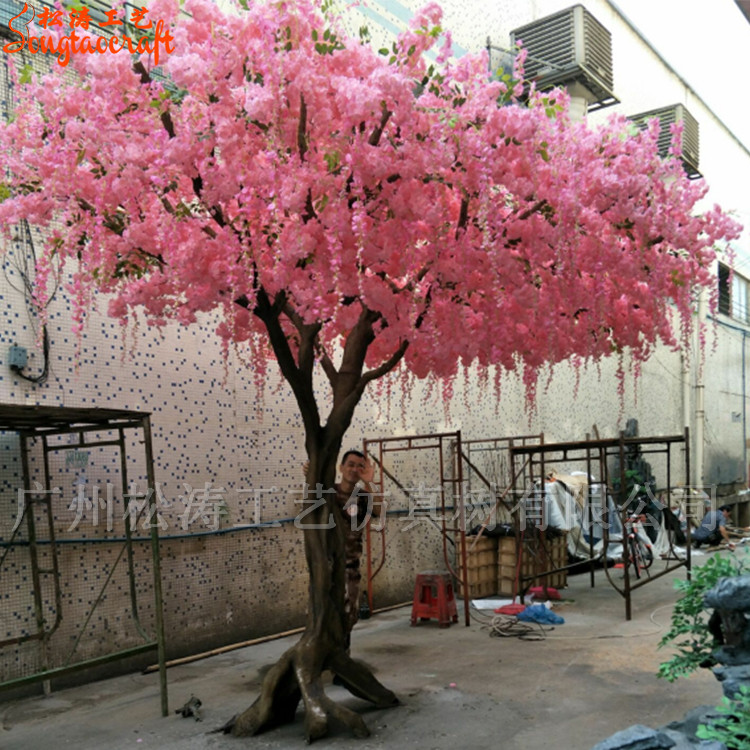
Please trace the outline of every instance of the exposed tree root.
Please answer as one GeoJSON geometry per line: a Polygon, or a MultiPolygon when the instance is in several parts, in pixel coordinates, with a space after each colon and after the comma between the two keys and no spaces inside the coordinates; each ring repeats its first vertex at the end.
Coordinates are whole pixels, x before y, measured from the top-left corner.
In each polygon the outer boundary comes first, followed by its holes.
{"type": "Polygon", "coordinates": [[[306,741],[310,743],[325,736],[328,732],[331,719],[349,728],[355,737],[362,738],[369,736],[370,732],[359,714],[333,701],[324,693],[322,672],[329,668],[340,678],[341,684],[357,697],[369,701],[379,708],[393,707],[399,704],[398,698],[378,681],[366,666],[353,660],[341,649],[334,649],[327,659],[319,659],[319,652],[321,645],[303,637],[301,641],[286,652],[267,674],[262,685],[261,694],[247,710],[227,723],[223,729],[235,736],[251,736],[292,721],[300,700],[304,702],[305,713],[304,728],[306,741]]]}
{"type": "Polygon", "coordinates": [[[338,651],[329,659],[328,664],[330,668],[340,679],[343,685],[355,696],[371,702],[378,708],[387,708],[399,705],[399,701],[395,694],[380,683],[365,665],[354,660],[343,651],[338,651]]]}
{"type": "MultiPolygon", "coordinates": [[[[345,613],[345,554],[346,522],[336,498],[329,498],[325,504],[311,504],[308,524],[304,529],[305,551],[310,578],[307,627],[299,642],[285,652],[265,676],[259,696],[250,707],[225,725],[224,730],[236,736],[250,736],[293,721],[300,701],[304,702],[304,733],[308,744],[328,734],[330,721],[346,726],[357,738],[369,737],[369,731],[360,714],[332,701],[325,693],[322,676],[329,669],[354,696],[369,701],[380,709],[398,705],[398,698],[377,680],[367,666],[352,659],[345,650],[351,625],[345,613]]],[[[307,479],[313,486],[332,486],[333,458],[329,460],[326,472],[315,472],[316,452],[308,451],[311,461],[307,479]]],[[[336,457],[340,444],[340,439],[329,456],[336,457]]]]}

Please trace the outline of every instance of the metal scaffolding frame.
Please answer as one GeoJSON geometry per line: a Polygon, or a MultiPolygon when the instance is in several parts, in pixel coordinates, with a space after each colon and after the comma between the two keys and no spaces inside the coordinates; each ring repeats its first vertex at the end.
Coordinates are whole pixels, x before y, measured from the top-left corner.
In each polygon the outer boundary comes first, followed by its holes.
{"type": "Polygon", "coordinates": [[[466,490],[471,501],[477,494],[472,480],[476,478],[479,483],[480,500],[485,492],[491,500],[491,509],[481,522],[482,530],[496,521],[498,509],[504,510],[508,517],[512,516],[513,504],[508,498],[519,479],[523,478],[527,484],[530,480],[528,469],[528,461],[522,464],[514,473],[510,468],[510,450],[514,447],[544,444],[544,434],[539,434],[483,439],[464,440],[456,449],[457,455],[467,468],[464,474],[466,478],[466,490]],[[490,466],[479,467],[479,458],[482,454],[489,459],[490,466]]]}
{"type": "MultiPolygon", "coordinates": [[[[149,492],[137,499],[146,500],[151,520],[157,517],[150,418],[148,413],[127,410],[15,405],[0,405],[0,432],[16,433],[19,438],[23,495],[16,526],[8,539],[0,539],[0,571],[9,553],[27,548],[31,571],[35,630],[0,641],[0,649],[32,641],[39,642],[41,670],[24,676],[0,682],[0,691],[42,681],[48,691],[50,680],[77,671],[156,650],[159,664],[161,708],[164,717],[168,714],[164,624],[163,619],[158,524],[149,522],[153,580],[155,636],[149,635],[140,623],[134,571],[133,536],[128,510],[130,501],[126,439],[128,431],[141,430],[146,472],[149,492]],[[121,487],[126,509],[124,516],[125,537],[118,555],[78,634],[71,652],[61,666],[51,666],[49,647],[51,638],[63,620],[63,602],[58,547],[60,542],[55,538],[52,482],[49,455],[59,451],[104,447],[111,446],[119,450],[121,487]],[[84,631],[110,582],[115,567],[124,556],[127,562],[131,613],[136,629],[144,641],[141,645],[76,661],[74,657],[84,631]],[[44,488],[32,487],[30,461],[32,449],[38,450],[37,440],[41,445],[44,488]],[[51,577],[54,594],[54,620],[47,615],[42,595],[43,578],[51,577]],[[49,547],[50,569],[40,566],[41,546],[49,547]],[[65,435],[78,436],[78,441],[50,444],[50,437],[65,435]],[[20,538],[24,518],[27,539],[20,538]]],[[[68,540],[86,544],[86,538],[68,540]]]]}
{"type": "MultiPolygon", "coordinates": [[[[441,534],[443,556],[446,568],[457,583],[458,591],[463,601],[466,626],[470,624],[467,553],[474,547],[477,536],[470,544],[466,537],[467,506],[467,493],[473,500],[477,495],[472,486],[472,480],[478,481],[480,501],[476,506],[469,502],[470,509],[482,512],[482,525],[486,526],[499,507],[504,507],[509,514],[511,507],[507,499],[516,479],[530,477],[527,465],[522,466],[514,476],[509,469],[510,448],[515,447],[543,444],[543,434],[464,441],[460,431],[447,433],[423,434],[400,437],[369,439],[364,440],[364,453],[375,463],[375,475],[372,483],[381,495],[387,497],[386,484],[393,485],[397,491],[416,506],[409,511],[417,514],[416,488],[408,486],[388,462],[388,458],[410,451],[438,451],[439,501],[431,508],[436,514],[435,518],[424,516],[425,520],[431,521],[441,534]],[[492,477],[479,464],[477,453],[488,451],[501,463],[492,477]],[[459,559],[458,571],[451,561],[451,550],[459,559]]],[[[366,538],[368,607],[373,608],[373,580],[382,570],[386,560],[386,536],[383,528],[374,529],[368,524],[366,538]],[[373,540],[379,538],[379,548],[376,561],[373,540]]]]}
{"type": "MultiPolygon", "coordinates": [[[[662,490],[668,498],[676,487],[687,486],[690,473],[689,448],[689,434],[686,427],[684,435],[657,437],[627,437],[622,432],[618,438],[517,446],[512,446],[509,450],[515,495],[524,495],[532,504],[522,503],[515,519],[515,525],[519,554],[523,554],[522,534],[528,531],[528,520],[539,520],[536,506],[545,490],[548,468],[561,463],[585,465],[588,478],[593,476],[592,467],[597,464],[599,477],[605,491],[601,493],[601,509],[605,570],[608,581],[625,600],[626,620],[632,618],[632,592],[678,568],[685,567],[690,579],[691,558],[690,532],[693,508],[689,503],[686,507],[687,523],[687,547],[684,560],[675,554],[673,537],[669,537],[670,553],[663,558],[663,568],[657,572],[646,571],[646,577],[636,578],[633,569],[634,563],[625,551],[626,543],[624,530],[622,535],[623,555],[623,583],[621,587],[615,580],[607,563],[607,552],[611,541],[609,533],[609,496],[620,501],[615,504],[623,522],[628,514],[626,490],[625,457],[628,450],[637,449],[645,455],[662,455],[665,467],[666,483],[662,490]],[[680,446],[684,451],[684,478],[679,482],[674,481],[673,446],[680,446]],[[610,473],[607,462],[615,457],[619,462],[619,490],[610,481],[610,473]],[[517,480],[519,462],[528,472],[525,483],[519,487],[517,480]]],[[[545,560],[546,522],[542,517],[541,522],[531,525],[530,543],[539,549],[535,561],[545,560]]],[[[575,566],[569,565],[548,570],[535,570],[529,579],[557,572],[575,566]]],[[[589,550],[593,549],[592,543],[594,518],[588,512],[589,550]]],[[[594,586],[594,556],[590,553],[590,566],[591,586],[594,586]]],[[[584,508],[592,506],[588,484],[584,508]]]]}
{"type": "MultiPolygon", "coordinates": [[[[461,455],[461,431],[447,433],[425,434],[401,437],[364,439],[364,453],[375,463],[375,474],[372,483],[383,498],[388,496],[385,490],[386,481],[392,483],[409,501],[416,500],[415,488],[406,486],[388,465],[386,460],[389,455],[412,451],[437,451],[439,486],[437,490],[438,503],[430,505],[424,518],[432,523],[441,533],[443,558],[448,571],[459,584],[459,592],[463,600],[465,625],[470,626],[469,598],[465,595],[468,591],[463,476],[462,462],[452,460],[457,450],[461,455]],[[461,560],[460,571],[455,570],[451,562],[448,547],[450,543],[457,550],[461,560]],[[437,513],[437,518],[429,516],[430,511],[437,513]]],[[[384,527],[375,532],[368,524],[366,537],[367,575],[367,592],[369,607],[373,609],[373,580],[383,568],[386,558],[386,539],[384,527]],[[376,566],[373,559],[373,533],[379,533],[381,540],[380,558],[376,566]]],[[[416,512],[419,508],[409,508],[416,512]]]]}

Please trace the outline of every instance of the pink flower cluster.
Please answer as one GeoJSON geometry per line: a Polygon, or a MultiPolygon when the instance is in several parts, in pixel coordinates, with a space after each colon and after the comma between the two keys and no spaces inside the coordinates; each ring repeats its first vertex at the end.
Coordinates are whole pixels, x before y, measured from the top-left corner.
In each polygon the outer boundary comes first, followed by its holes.
{"type": "Polygon", "coordinates": [[[294,348],[296,324],[318,323],[320,345],[328,350],[346,338],[364,309],[378,314],[366,361],[374,368],[407,341],[404,363],[417,376],[453,377],[461,363],[525,369],[531,389],[538,366],[567,359],[583,362],[626,350],[643,360],[658,340],[677,346],[670,310],[677,310],[684,336],[690,332],[695,290],[712,285],[715,246],[736,236],[738,226],[717,208],[696,212],[706,187],[687,180],[677,160],[658,157],[654,129],[632,136],[622,118],[597,129],[569,120],[565,95],[503,106],[501,84],[487,80],[485,58],[467,57],[430,68],[421,54],[437,42],[441,12],[431,3],[385,55],[346,37],[334,20],[321,16],[310,1],[250,4],[248,11],[224,14],[211,0],[187,0],[183,17],[172,0],[156,0],[149,11],[171,23],[175,51],[164,62],[164,75],[149,82],[124,56],[84,56],[74,59],[80,78],[54,73],[24,86],[14,120],[0,127],[0,149],[9,172],[11,196],[0,204],[0,222],[7,226],[23,218],[50,229],[45,263],[54,255],[77,263],[74,293],[83,312],[97,292],[111,293],[110,313],[124,320],[140,310],[152,325],[173,319],[189,324],[203,311],[223,312],[220,336],[242,342],[265,334],[260,322],[234,302],[244,297],[251,311],[258,294],[286,301],[286,331],[294,348]]]}

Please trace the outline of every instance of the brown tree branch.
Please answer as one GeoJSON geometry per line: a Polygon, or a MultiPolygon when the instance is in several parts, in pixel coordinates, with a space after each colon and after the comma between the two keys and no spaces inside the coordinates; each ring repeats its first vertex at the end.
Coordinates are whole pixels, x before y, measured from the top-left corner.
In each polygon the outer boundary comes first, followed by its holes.
{"type": "MultiPolygon", "coordinates": [[[[138,61],[132,65],[134,72],[139,75],[141,84],[148,85],[154,81],[142,61],[138,61]]],[[[170,139],[176,137],[174,123],[168,110],[164,110],[160,115],[161,122],[170,139]]],[[[219,226],[225,227],[227,223],[219,206],[211,206],[206,208],[210,215],[219,226]]],[[[198,175],[191,180],[195,195],[200,199],[203,188],[202,175],[198,175]]]]}
{"type": "MultiPolygon", "coordinates": [[[[125,228],[124,222],[118,222],[115,216],[107,216],[102,220],[102,225],[113,233],[119,236],[123,235],[125,228]]],[[[156,261],[157,261],[161,268],[167,265],[162,256],[151,253],[140,247],[135,247],[131,249],[136,253],[156,261]]],[[[79,207],[93,216],[95,212],[94,206],[84,199],[79,198],[77,202],[79,207]]]]}
{"type": "Polygon", "coordinates": [[[374,274],[388,285],[391,291],[395,294],[409,293],[414,291],[416,284],[420,282],[426,275],[432,266],[433,262],[427,262],[418,272],[413,281],[411,281],[402,286],[398,286],[392,279],[391,280],[385,271],[379,271],[374,274]]]}
{"type": "Polygon", "coordinates": [[[307,124],[307,110],[304,96],[301,92],[300,97],[300,114],[297,132],[297,144],[300,157],[300,160],[303,161],[307,150],[307,136],[306,132],[307,124]]]}
{"type": "MultiPolygon", "coordinates": [[[[153,81],[150,74],[143,63],[144,62],[138,61],[132,65],[134,72],[139,75],[141,84],[148,85],[153,81]]],[[[174,123],[168,110],[161,113],[160,117],[162,124],[170,138],[170,139],[175,137],[174,123]]]]}
{"type": "Polygon", "coordinates": [[[312,193],[311,189],[308,189],[305,206],[305,211],[301,216],[303,223],[307,224],[310,221],[317,218],[317,213],[315,210],[312,197],[312,193]]]}
{"type": "Polygon", "coordinates": [[[283,306],[283,312],[295,327],[299,334],[298,363],[298,367],[305,377],[312,381],[313,371],[315,360],[315,350],[318,334],[322,327],[322,323],[309,324],[305,324],[302,318],[287,299],[283,306]]]}
{"type": "Polygon", "coordinates": [[[459,217],[456,228],[455,237],[457,240],[461,231],[467,227],[468,219],[469,197],[463,196],[461,203],[459,217]]]}
{"type": "Polygon", "coordinates": [[[390,358],[377,367],[364,373],[361,378],[362,386],[362,392],[368,383],[381,377],[391,371],[399,362],[403,357],[409,345],[409,341],[403,341],[399,347],[390,358]]]}
{"type": "MultiPolygon", "coordinates": [[[[265,325],[271,345],[284,378],[289,382],[298,404],[308,438],[319,434],[321,426],[318,409],[313,390],[312,374],[302,370],[296,362],[286,335],[281,325],[280,316],[287,302],[284,292],[280,292],[272,304],[265,290],[261,286],[256,293],[256,303],[252,311],[265,325]]],[[[250,306],[248,298],[243,296],[235,301],[248,310],[250,306]]]]}
{"type": "Polygon", "coordinates": [[[530,218],[533,214],[541,211],[548,203],[546,199],[540,199],[532,206],[518,216],[518,220],[524,221],[530,218]]]}
{"type": "Polygon", "coordinates": [[[316,350],[318,354],[320,364],[330,383],[333,389],[338,373],[334,364],[325,348],[321,342],[317,339],[316,344],[316,350]]]}
{"type": "Polygon", "coordinates": [[[380,139],[387,123],[393,113],[387,109],[384,103],[382,106],[382,113],[380,122],[372,131],[368,140],[368,145],[375,146],[379,145],[380,139]]]}
{"type": "MultiPolygon", "coordinates": [[[[176,210],[167,198],[167,196],[160,196],[160,201],[167,212],[172,215],[176,215],[176,210]]],[[[211,227],[207,225],[202,225],[201,230],[211,238],[214,239],[217,237],[217,232],[211,227]]]]}

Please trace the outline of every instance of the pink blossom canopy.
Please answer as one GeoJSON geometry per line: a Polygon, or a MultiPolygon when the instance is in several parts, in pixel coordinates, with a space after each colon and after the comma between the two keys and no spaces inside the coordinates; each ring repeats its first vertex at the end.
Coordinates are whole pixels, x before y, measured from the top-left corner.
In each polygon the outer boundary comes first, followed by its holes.
{"type": "Polygon", "coordinates": [[[315,325],[318,359],[345,340],[366,311],[373,325],[365,362],[375,369],[401,351],[406,366],[417,375],[452,376],[460,363],[532,370],[546,362],[593,359],[627,349],[644,359],[658,340],[677,345],[669,320],[672,305],[689,332],[695,289],[713,285],[714,245],[736,235],[736,226],[718,208],[696,213],[706,187],[685,177],[678,160],[658,157],[654,129],[634,135],[622,118],[596,129],[570,120],[563,92],[517,104],[502,83],[488,81],[486,57],[478,55],[429,67],[423,52],[437,42],[441,13],[434,3],[423,10],[390,50],[377,51],[361,40],[352,40],[308,1],[251,4],[248,10],[227,14],[209,0],[187,0],[183,16],[171,0],[156,0],[150,15],[173,23],[174,53],[162,58],[164,76],[150,74],[146,56],[138,67],[127,55],[74,55],[78,78],[62,71],[24,85],[14,120],[0,128],[8,197],[0,204],[0,222],[7,226],[24,219],[49,230],[39,280],[55,258],[76,262],[74,293],[81,316],[96,292],[110,293],[109,313],[124,320],[140,309],[151,323],[194,322],[201,311],[218,311],[222,338],[243,342],[266,331],[255,312],[260,298],[278,306],[291,352],[298,354],[298,331],[315,325]]]}

